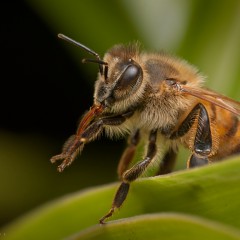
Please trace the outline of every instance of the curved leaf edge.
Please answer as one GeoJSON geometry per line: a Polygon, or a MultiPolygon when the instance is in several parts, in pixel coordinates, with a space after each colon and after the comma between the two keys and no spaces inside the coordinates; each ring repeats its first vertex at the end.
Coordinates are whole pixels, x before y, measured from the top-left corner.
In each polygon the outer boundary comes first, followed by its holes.
{"type": "MultiPolygon", "coordinates": [[[[101,215],[105,213],[104,209],[108,210],[110,204],[118,183],[110,183],[112,184],[89,188],[85,190],[70,194],[52,201],[21,217],[3,228],[2,232],[8,232],[10,236],[15,236],[11,239],[19,239],[15,237],[30,233],[32,229],[36,228],[35,231],[40,228],[44,228],[46,233],[50,230],[52,235],[58,231],[58,229],[53,230],[54,224],[61,225],[68,228],[66,232],[63,227],[55,236],[68,236],[73,233],[87,228],[97,223],[101,215]],[[79,226],[79,206],[85,207],[88,206],[96,206],[96,202],[98,207],[94,211],[97,216],[93,216],[91,220],[87,223],[86,215],[81,223],[79,226]],[[89,205],[89,201],[97,197],[103,200],[104,198],[104,202],[95,201],[89,205]],[[61,217],[64,216],[63,222],[59,222],[59,217],[61,217]],[[75,217],[75,224],[69,223],[69,219],[73,221],[75,217]],[[87,205],[81,205],[84,200],[87,205]]],[[[136,189],[139,193],[147,190],[149,193],[149,187],[154,188],[156,186],[164,191],[167,185],[173,181],[177,183],[177,187],[184,178],[185,185],[189,185],[192,180],[195,185],[192,187],[196,188],[195,180],[203,179],[212,174],[214,175],[219,186],[219,175],[222,177],[223,172],[227,172],[227,176],[222,180],[227,181],[229,178],[229,174],[233,177],[235,182],[239,181],[239,177],[240,162],[239,157],[234,157],[234,158],[209,166],[194,169],[190,171],[180,171],[163,176],[140,179],[132,185],[136,195],[136,189]]],[[[117,217],[130,217],[138,212],[138,215],[146,213],[138,209],[131,210],[131,214],[125,212],[130,210],[129,206],[134,207],[138,207],[134,201],[132,206],[127,203],[121,210],[121,214],[117,214],[117,217]]],[[[171,208],[166,211],[169,212],[177,212],[171,208]]],[[[135,198],[132,194],[128,199],[135,198]]],[[[231,225],[228,221],[223,224],[231,225]]],[[[157,212],[164,212],[164,208],[163,210],[157,212]]],[[[179,197],[178,193],[175,197],[179,197]]],[[[196,215],[194,212],[190,214],[196,215]]],[[[139,198],[137,202],[139,203],[139,198]]],[[[140,203],[140,208],[142,207],[140,203]]]]}
{"type": "Polygon", "coordinates": [[[201,238],[203,233],[207,235],[212,234],[212,236],[216,236],[216,240],[220,236],[224,239],[240,239],[240,231],[232,227],[210,220],[203,218],[197,217],[192,215],[173,213],[158,213],[154,214],[146,214],[128,218],[117,220],[112,221],[103,225],[96,225],[86,229],[69,237],[68,240],[99,239],[123,239],[123,237],[128,237],[130,234],[143,236],[135,239],[146,239],[146,235],[150,232],[154,232],[158,236],[163,236],[164,233],[173,236],[167,239],[178,239],[179,235],[179,226],[185,234],[184,236],[186,240],[189,239],[197,239],[201,238]],[[192,231],[188,229],[193,228],[200,230],[198,231],[192,231]]]}

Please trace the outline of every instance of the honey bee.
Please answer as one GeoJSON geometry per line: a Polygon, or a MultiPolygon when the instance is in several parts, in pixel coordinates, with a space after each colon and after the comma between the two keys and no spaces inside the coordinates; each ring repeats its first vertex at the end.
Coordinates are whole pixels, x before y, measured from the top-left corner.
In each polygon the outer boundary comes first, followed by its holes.
{"type": "Polygon", "coordinates": [[[111,207],[108,213],[100,219],[100,223],[104,223],[123,203],[127,196],[131,182],[139,178],[156,159],[161,158],[158,174],[165,174],[172,171],[179,145],[183,146],[192,152],[187,162],[188,168],[196,167],[220,160],[226,157],[240,152],[240,125],[238,117],[240,113],[240,103],[203,87],[204,78],[197,69],[185,61],[164,53],[148,53],[140,51],[139,44],[117,45],[107,51],[103,59],[95,52],[87,47],[60,33],[59,37],[80,47],[95,57],[94,59],[86,59],[82,61],[96,63],[99,67],[99,74],[95,84],[94,103],[90,110],[84,115],[75,134],[64,144],[62,153],[51,158],[52,163],[62,160],[57,170],[61,172],[72,163],[75,158],[82,150],[85,144],[94,140],[104,132],[109,136],[129,135],[129,143],[120,160],[118,167],[118,173],[121,183],[117,191],[111,207]],[[141,137],[147,140],[145,157],[134,165],[129,167],[141,137]]]}

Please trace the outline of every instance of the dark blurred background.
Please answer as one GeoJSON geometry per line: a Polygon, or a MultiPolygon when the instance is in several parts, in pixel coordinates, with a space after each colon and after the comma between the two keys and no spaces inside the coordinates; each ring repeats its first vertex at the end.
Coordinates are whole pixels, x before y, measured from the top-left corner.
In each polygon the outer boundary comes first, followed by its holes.
{"type": "Polygon", "coordinates": [[[52,31],[38,14],[27,3],[20,1],[11,2],[6,0],[4,9],[7,13],[1,21],[1,78],[2,91],[0,95],[1,103],[0,134],[0,160],[1,164],[0,173],[0,184],[1,194],[0,203],[1,209],[0,224],[5,223],[40,204],[59,196],[89,186],[105,183],[116,180],[115,170],[117,165],[117,159],[123,147],[123,141],[115,142],[102,139],[100,144],[94,143],[86,147],[80,160],[75,162],[71,167],[61,174],[57,173],[56,168],[49,161],[51,156],[60,153],[62,145],[67,138],[76,131],[78,119],[92,104],[93,85],[98,69],[96,65],[87,66],[91,71],[84,71],[85,66],[80,63],[81,57],[88,56],[79,49],[68,45],[57,38],[57,31],[52,31]],[[79,61],[74,61],[67,49],[71,48],[79,54],[79,61]],[[117,156],[112,157],[113,153],[117,156]]]}
{"type": "Polygon", "coordinates": [[[117,163],[125,144],[125,140],[113,141],[103,138],[99,141],[87,145],[81,157],[74,162],[72,166],[60,174],[56,172],[56,167],[49,162],[50,157],[60,152],[62,144],[76,129],[79,117],[91,106],[94,82],[99,68],[93,64],[81,64],[81,59],[88,56],[85,52],[57,38],[57,33],[61,32],[85,44],[96,51],[102,56],[107,49],[113,45],[121,42],[125,43],[136,40],[141,41],[146,49],[156,50],[165,49],[186,59],[200,68],[209,78],[207,86],[239,100],[240,88],[239,78],[240,74],[239,62],[240,58],[240,4],[238,0],[223,1],[191,0],[179,1],[175,0],[147,1],[137,0],[101,1],[91,0],[87,1],[37,0],[19,1],[15,0],[2,2],[1,27],[1,92],[0,96],[1,106],[0,131],[0,207],[0,225],[6,224],[27,212],[51,200],[71,192],[117,180],[116,171],[117,163]]]}

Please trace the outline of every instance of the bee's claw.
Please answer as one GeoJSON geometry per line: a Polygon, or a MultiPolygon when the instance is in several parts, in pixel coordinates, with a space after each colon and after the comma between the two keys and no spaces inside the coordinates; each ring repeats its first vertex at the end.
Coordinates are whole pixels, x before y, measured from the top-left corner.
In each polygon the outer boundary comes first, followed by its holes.
{"type": "Polygon", "coordinates": [[[63,171],[67,165],[66,165],[64,161],[62,164],[57,167],[57,171],[59,172],[63,172],[63,171]]]}
{"type": "Polygon", "coordinates": [[[56,163],[54,162],[64,159],[66,156],[63,154],[59,154],[54,156],[50,159],[51,164],[52,163],[56,163]]]}
{"type": "Polygon", "coordinates": [[[57,167],[57,171],[59,172],[63,172],[64,169],[71,164],[72,160],[71,162],[71,158],[70,158],[64,154],[63,153],[58,155],[53,156],[50,160],[51,163],[55,163],[56,161],[63,160],[63,162],[57,167]]]}
{"type": "Polygon", "coordinates": [[[112,216],[115,210],[115,209],[116,208],[112,207],[107,214],[100,219],[99,222],[101,225],[106,224],[105,220],[106,222],[106,218],[107,219],[112,216]]]}
{"type": "Polygon", "coordinates": [[[63,171],[66,167],[70,166],[73,161],[74,160],[70,157],[68,157],[62,160],[64,161],[57,167],[57,171],[59,172],[63,172],[63,171]]]}

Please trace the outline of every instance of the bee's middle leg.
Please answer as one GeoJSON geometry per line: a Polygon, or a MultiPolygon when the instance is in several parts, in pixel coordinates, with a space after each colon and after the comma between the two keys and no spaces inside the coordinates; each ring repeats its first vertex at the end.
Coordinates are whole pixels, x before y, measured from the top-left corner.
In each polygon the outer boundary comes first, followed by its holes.
{"type": "Polygon", "coordinates": [[[173,149],[169,149],[164,156],[160,163],[159,169],[156,175],[161,175],[171,173],[175,165],[176,159],[177,154],[176,153],[173,149]]]}
{"type": "Polygon", "coordinates": [[[146,157],[131,168],[123,173],[122,178],[122,182],[120,186],[117,191],[110,210],[105,216],[100,219],[100,223],[103,224],[106,219],[112,216],[115,210],[121,207],[122,204],[126,198],[129,190],[130,184],[131,182],[135,180],[144,172],[151,162],[155,156],[157,151],[156,141],[157,135],[157,131],[155,130],[150,132],[149,141],[146,157]]]}
{"type": "Polygon", "coordinates": [[[136,148],[139,142],[140,138],[140,132],[138,128],[130,137],[129,139],[128,146],[123,153],[121,158],[119,162],[117,171],[119,179],[121,179],[123,174],[127,169],[133,158],[136,150],[136,148]]]}

